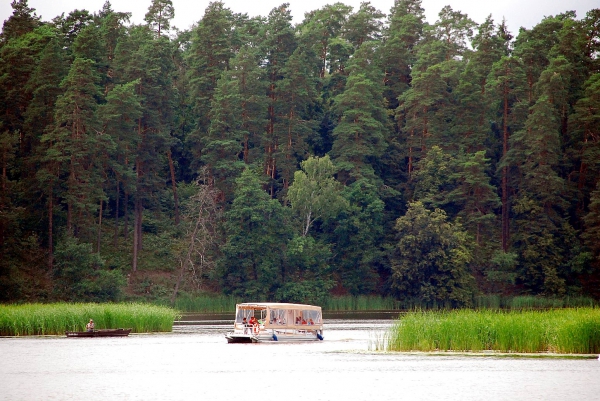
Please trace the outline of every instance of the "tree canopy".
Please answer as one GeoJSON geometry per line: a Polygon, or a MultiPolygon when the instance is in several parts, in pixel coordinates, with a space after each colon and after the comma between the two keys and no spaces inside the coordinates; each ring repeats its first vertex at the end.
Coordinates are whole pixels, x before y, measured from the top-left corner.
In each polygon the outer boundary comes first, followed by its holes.
{"type": "Polygon", "coordinates": [[[211,2],[189,31],[171,26],[176,11],[171,0],[150,0],[143,24],[132,24],[129,13],[116,13],[108,0],[100,10],[74,10],[44,22],[26,0],[14,0],[0,36],[0,301],[73,299],[106,300],[148,298],[168,299],[174,294],[214,292],[267,300],[317,302],[332,294],[377,295],[457,306],[470,305],[477,294],[568,296],[600,296],[600,211],[600,9],[579,17],[571,12],[546,17],[532,28],[513,33],[490,16],[480,23],[448,5],[440,10],[436,23],[426,23],[421,0],[396,0],[387,14],[366,2],[356,8],[337,2],[309,12],[295,25],[289,5],[284,3],[265,16],[252,17],[228,8],[224,1],[211,2]]]}

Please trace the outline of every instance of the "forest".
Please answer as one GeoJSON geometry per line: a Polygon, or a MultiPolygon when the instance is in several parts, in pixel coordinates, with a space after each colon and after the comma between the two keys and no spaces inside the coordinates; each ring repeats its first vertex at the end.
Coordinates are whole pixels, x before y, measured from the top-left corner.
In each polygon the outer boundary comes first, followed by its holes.
{"type": "Polygon", "coordinates": [[[397,0],[387,14],[364,1],[357,10],[340,2],[306,13],[302,22],[293,25],[288,3],[275,8],[267,16],[253,17],[235,12],[219,1],[211,2],[190,29],[180,31],[169,26],[175,12],[171,0],[150,0],[143,24],[131,24],[130,13],[115,12],[108,0],[100,11],[75,10],[43,22],[26,0],[12,0],[13,14],[4,22],[0,36],[0,302],[172,300],[183,294],[227,294],[249,300],[316,302],[333,295],[371,295],[457,307],[470,306],[478,294],[525,295],[552,297],[585,296],[600,299],[600,8],[578,17],[573,11],[546,17],[532,28],[509,33],[505,22],[489,17],[480,24],[450,6],[442,8],[434,25],[425,21],[421,0],[397,0]]]}

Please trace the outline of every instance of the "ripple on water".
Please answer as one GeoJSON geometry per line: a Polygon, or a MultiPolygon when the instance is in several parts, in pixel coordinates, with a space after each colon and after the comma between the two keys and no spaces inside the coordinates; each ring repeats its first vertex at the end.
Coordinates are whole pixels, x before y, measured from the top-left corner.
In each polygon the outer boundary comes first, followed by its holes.
{"type": "Polygon", "coordinates": [[[68,400],[117,398],[127,400],[231,400],[251,395],[262,400],[341,400],[346,401],[380,399],[437,400],[597,400],[600,393],[600,363],[596,360],[567,360],[448,356],[440,357],[406,354],[367,352],[374,333],[382,333],[393,321],[329,319],[325,327],[325,341],[311,343],[227,344],[223,336],[232,323],[226,320],[214,319],[200,324],[176,325],[172,333],[131,335],[125,338],[92,338],[72,339],[56,337],[0,338],[0,400],[60,399],[68,400]]]}

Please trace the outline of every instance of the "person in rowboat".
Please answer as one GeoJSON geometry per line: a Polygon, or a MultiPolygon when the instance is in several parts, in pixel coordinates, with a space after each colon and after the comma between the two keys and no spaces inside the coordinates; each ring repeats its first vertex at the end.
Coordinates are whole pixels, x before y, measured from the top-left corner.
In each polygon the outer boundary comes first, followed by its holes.
{"type": "Polygon", "coordinates": [[[92,319],[89,319],[91,320],[87,323],[86,328],[86,330],[89,332],[93,332],[94,330],[94,323],[92,319]]]}

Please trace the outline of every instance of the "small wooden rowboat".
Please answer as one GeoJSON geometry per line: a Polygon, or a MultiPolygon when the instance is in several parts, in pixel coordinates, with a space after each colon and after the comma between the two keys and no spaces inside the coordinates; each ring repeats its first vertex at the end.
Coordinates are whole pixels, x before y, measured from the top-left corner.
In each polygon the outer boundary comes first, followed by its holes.
{"type": "Polygon", "coordinates": [[[113,336],[121,337],[128,336],[132,329],[124,329],[121,328],[117,329],[105,329],[99,330],[78,332],[72,331],[66,331],[66,336],[69,337],[115,337],[113,336]]]}

